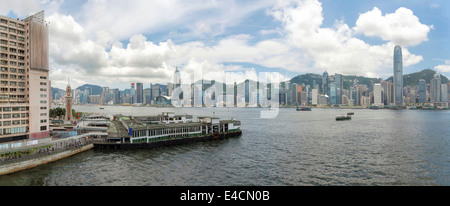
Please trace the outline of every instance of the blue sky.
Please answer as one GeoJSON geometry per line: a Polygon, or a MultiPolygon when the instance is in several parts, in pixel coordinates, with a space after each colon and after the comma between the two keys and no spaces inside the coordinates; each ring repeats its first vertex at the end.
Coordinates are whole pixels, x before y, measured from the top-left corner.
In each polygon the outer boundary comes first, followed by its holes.
{"type": "Polygon", "coordinates": [[[67,72],[72,74],[71,81],[75,86],[88,83],[111,87],[128,88],[131,82],[158,83],[169,83],[175,67],[179,67],[184,80],[196,80],[195,73],[201,70],[202,78],[218,78],[218,82],[230,75],[237,81],[257,78],[263,72],[274,72],[275,79],[285,80],[304,73],[335,73],[386,78],[392,74],[392,51],[395,44],[401,44],[404,52],[404,73],[412,73],[426,68],[437,69],[446,76],[450,76],[450,28],[450,2],[443,0],[420,1],[416,0],[393,0],[388,1],[356,0],[337,1],[329,0],[286,0],[270,1],[260,0],[238,1],[202,0],[180,1],[175,0],[161,1],[146,1],[142,0],[126,1],[111,0],[105,1],[83,0],[31,0],[9,1],[1,0],[6,7],[0,8],[1,14],[14,18],[24,18],[41,10],[45,10],[50,33],[51,84],[64,89],[67,79],[67,72]]]}

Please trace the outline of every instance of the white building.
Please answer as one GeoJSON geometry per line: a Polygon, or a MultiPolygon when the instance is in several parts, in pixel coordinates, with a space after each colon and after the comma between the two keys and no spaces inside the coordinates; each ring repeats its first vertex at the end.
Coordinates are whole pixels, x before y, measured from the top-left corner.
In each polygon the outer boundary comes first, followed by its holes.
{"type": "Polygon", "coordinates": [[[312,98],[311,100],[313,105],[316,104],[317,106],[318,102],[318,89],[312,89],[312,90],[311,94],[312,92],[311,96],[312,95],[311,99],[312,98]]]}
{"type": "Polygon", "coordinates": [[[373,104],[377,106],[379,106],[383,105],[382,98],[382,89],[381,84],[377,83],[375,84],[374,85],[374,89],[373,93],[374,97],[374,102],[373,104]]]}

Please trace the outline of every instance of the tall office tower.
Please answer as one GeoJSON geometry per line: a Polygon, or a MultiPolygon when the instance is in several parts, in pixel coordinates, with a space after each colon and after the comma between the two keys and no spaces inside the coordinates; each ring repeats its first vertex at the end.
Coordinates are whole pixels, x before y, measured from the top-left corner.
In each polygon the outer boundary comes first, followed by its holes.
{"type": "Polygon", "coordinates": [[[143,97],[143,103],[146,104],[151,104],[151,95],[152,91],[151,88],[145,88],[143,94],[144,94],[143,97]]]}
{"type": "Polygon", "coordinates": [[[131,83],[130,98],[131,101],[130,102],[131,104],[136,103],[136,99],[134,98],[136,98],[135,83],[131,83]]]}
{"type": "Polygon", "coordinates": [[[430,102],[432,103],[436,103],[441,102],[441,83],[440,74],[439,74],[436,72],[433,77],[433,78],[430,83],[430,102]]]}
{"type": "Polygon", "coordinates": [[[313,104],[317,105],[318,103],[318,90],[319,89],[315,88],[313,90],[312,88],[311,100],[312,104],[313,104]]]}
{"type": "Polygon", "coordinates": [[[381,106],[383,104],[382,99],[382,89],[381,84],[377,83],[375,84],[374,85],[373,93],[374,97],[374,105],[381,106]]]}
{"type": "Polygon", "coordinates": [[[328,73],[325,71],[322,76],[322,94],[325,94],[329,96],[329,80],[328,73]]]}
{"type": "Polygon", "coordinates": [[[290,96],[290,105],[296,105],[297,103],[297,97],[298,95],[297,90],[297,86],[299,86],[295,83],[293,83],[289,86],[291,87],[290,92],[291,93],[290,96]]]}
{"type": "Polygon", "coordinates": [[[393,79],[394,85],[394,102],[396,106],[402,106],[403,104],[403,75],[402,56],[402,52],[401,47],[397,45],[394,49],[394,62],[393,60],[394,69],[393,73],[394,73],[393,79]]]}
{"type": "Polygon", "coordinates": [[[12,141],[33,138],[38,138],[49,137],[49,121],[48,112],[50,108],[49,101],[49,73],[48,26],[44,19],[44,11],[42,11],[23,20],[8,18],[10,17],[0,16],[0,72],[1,78],[0,87],[1,91],[0,96],[0,121],[1,125],[0,134],[0,142],[12,141]]]}
{"type": "Polygon", "coordinates": [[[448,103],[448,89],[447,84],[441,84],[441,102],[446,103],[448,103]]]}
{"type": "Polygon", "coordinates": [[[143,83],[136,83],[136,103],[143,103],[143,95],[144,97],[143,90],[143,83]]]}
{"type": "Polygon", "coordinates": [[[176,69],[174,73],[173,79],[173,83],[175,87],[175,88],[181,85],[181,76],[179,71],[177,67],[176,68],[176,69]]]}
{"type": "Polygon", "coordinates": [[[331,82],[330,85],[330,103],[331,105],[335,105],[336,103],[336,87],[335,89],[336,85],[335,82],[331,82]]]}
{"type": "Polygon", "coordinates": [[[342,104],[342,99],[343,83],[343,76],[340,74],[335,74],[335,79],[336,95],[336,104],[342,104]]]}
{"type": "Polygon", "coordinates": [[[410,89],[409,93],[410,95],[409,94],[410,99],[410,103],[417,103],[416,99],[417,95],[417,93],[416,89],[410,89]]]}
{"type": "Polygon", "coordinates": [[[419,98],[418,103],[425,103],[426,101],[426,83],[424,79],[420,79],[419,82],[419,87],[418,92],[419,98]]]}

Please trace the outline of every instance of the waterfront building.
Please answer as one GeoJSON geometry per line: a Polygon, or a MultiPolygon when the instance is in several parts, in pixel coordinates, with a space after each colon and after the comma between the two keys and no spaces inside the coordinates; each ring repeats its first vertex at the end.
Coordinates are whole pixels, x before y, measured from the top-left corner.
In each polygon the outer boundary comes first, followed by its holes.
{"type": "Polygon", "coordinates": [[[146,104],[151,104],[152,96],[151,97],[152,91],[152,89],[150,88],[146,88],[145,90],[144,88],[143,95],[143,103],[146,104]]]}
{"type": "Polygon", "coordinates": [[[343,86],[343,76],[340,74],[335,74],[335,86],[336,92],[335,90],[336,98],[336,104],[338,105],[342,104],[343,86]]]}
{"type": "Polygon", "coordinates": [[[342,104],[345,105],[349,105],[350,103],[347,95],[342,95],[342,104]]]}
{"type": "Polygon", "coordinates": [[[409,97],[410,101],[409,102],[413,104],[417,103],[416,99],[417,99],[416,89],[410,89],[409,92],[409,97]]]}
{"type": "Polygon", "coordinates": [[[89,100],[90,104],[100,104],[101,102],[101,95],[89,95],[89,100]]]}
{"type": "Polygon", "coordinates": [[[109,139],[120,139],[124,142],[136,143],[147,142],[146,143],[164,140],[175,139],[181,139],[205,135],[217,135],[217,137],[221,134],[240,131],[240,121],[234,120],[221,120],[217,117],[198,117],[195,121],[191,115],[176,115],[171,112],[163,112],[162,115],[154,116],[128,117],[118,115],[114,117],[115,130],[109,129],[108,132],[109,139]]]}
{"type": "Polygon", "coordinates": [[[161,89],[159,84],[153,84],[155,85],[151,85],[152,95],[151,93],[152,100],[153,100],[157,99],[155,98],[162,95],[161,93],[161,89]]]}
{"type": "Polygon", "coordinates": [[[290,94],[291,94],[290,97],[290,101],[289,101],[290,103],[288,104],[292,105],[296,105],[297,101],[298,92],[297,91],[298,87],[296,86],[299,86],[295,83],[292,83],[290,86],[291,89],[289,90],[291,91],[290,94]]]}
{"type": "Polygon", "coordinates": [[[320,95],[318,98],[318,104],[321,106],[325,106],[328,102],[328,96],[326,95],[320,95]]]}
{"type": "Polygon", "coordinates": [[[374,98],[374,102],[373,104],[377,106],[379,106],[383,105],[382,98],[382,89],[381,84],[377,83],[375,84],[374,85],[373,94],[374,98]]]}
{"type": "Polygon", "coordinates": [[[424,79],[420,79],[419,82],[418,88],[418,92],[419,98],[418,103],[425,103],[426,101],[426,83],[424,79]]]}
{"type": "Polygon", "coordinates": [[[317,88],[313,88],[311,93],[313,94],[311,94],[312,98],[312,103],[313,105],[317,105],[318,103],[318,90],[317,88]]]}
{"type": "Polygon", "coordinates": [[[0,92],[0,122],[1,126],[0,133],[0,142],[14,141],[16,140],[44,138],[49,136],[49,120],[48,111],[50,107],[49,103],[50,90],[49,73],[48,25],[44,18],[44,10],[22,20],[14,19],[4,16],[0,16],[0,76],[1,74],[0,92]]]}
{"type": "Polygon", "coordinates": [[[136,103],[136,96],[135,83],[131,83],[130,97],[131,99],[130,104],[136,103]]]}
{"type": "Polygon", "coordinates": [[[433,75],[433,79],[430,82],[430,102],[436,104],[439,102],[441,102],[441,83],[440,74],[438,74],[437,72],[433,75]]]}
{"type": "Polygon", "coordinates": [[[395,106],[402,106],[403,104],[403,76],[402,54],[402,52],[401,47],[397,45],[394,49],[394,59],[393,63],[394,67],[393,71],[394,75],[393,77],[394,89],[394,100],[395,106]]]}
{"type": "Polygon", "coordinates": [[[308,104],[308,100],[307,93],[306,91],[302,91],[301,94],[301,102],[300,100],[301,105],[306,105],[308,104]]]}
{"type": "Polygon", "coordinates": [[[335,82],[331,82],[330,85],[330,103],[331,105],[335,105],[337,104],[336,97],[337,99],[336,94],[336,86],[335,82]]]}
{"type": "Polygon", "coordinates": [[[441,84],[441,102],[446,103],[448,103],[448,89],[447,84],[441,84]]]}
{"type": "Polygon", "coordinates": [[[324,94],[329,96],[329,77],[327,72],[325,71],[322,76],[322,94],[324,94]]]}
{"type": "Polygon", "coordinates": [[[136,83],[136,102],[134,103],[143,103],[143,83],[138,83],[140,82],[136,83]]]}
{"type": "Polygon", "coordinates": [[[362,104],[360,105],[365,106],[366,106],[366,107],[370,105],[370,97],[368,96],[364,96],[361,98],[362,102],[361,100],[362,104]]]}

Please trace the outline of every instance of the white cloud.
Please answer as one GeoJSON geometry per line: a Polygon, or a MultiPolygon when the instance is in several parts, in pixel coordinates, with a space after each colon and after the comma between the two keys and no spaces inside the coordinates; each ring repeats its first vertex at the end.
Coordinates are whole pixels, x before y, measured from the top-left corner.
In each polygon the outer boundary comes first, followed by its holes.
{"type": "Polygon", "coordinates": [[[20,17],[28,16],[34,13],[39,11],[40,7],[40,0],[0,0],[0,13],[5,14],[11,11],[20,17]]]}
{"type": "Polygon", "coordinates": [[[450,60],[444,60],[445,62],[445,64],[436,66],[435,69],[436,70],[439,72],[441,72],[450,73],[450,60]]]}
{"type": "Polygon", "coordinates": [[[380,9],[374,7],[371,11],[361,14],[356,23],[356,27],[353,29],[358,33],[362,33],[367,36],[374,36],[382,38],[384,40],[403,46],[414,46],[428,40],[427,35],[433,26],[428,26],[419,22],[419,18],[413,14],[413,12],[409,9],[402,7],[398,9],[394,13],[383,15],[380,9]]]}
{"type": "MultiPolygon", "coordinates": [[[[130,82],[159,83],[168,83],[177,65],[180,69],[184,81],[192,81],[194,72],[202,68],[202,78],[220,81],[233,79],[239,82],[248,79],[257,79],[258,75],[255,69],[233,65],[233,63],[250,63],[271,68],[280,68],[287,71],[320,73],[325,70],[332,74],[336,73],[377,77],[381,76],[386,77],[392,75],[392,59],[394,46],[400,42],[407,46],[417,45],[427,40],[427,35],[431,27],[420,23],[418,18],[408,9],[400,8],[395,13],[382,15],[380,10],[376,8],[360,15],[355,27],[351,28],[343,21],[336,21],[332,27],[323,27],[322,4],[316,0],[286,0],[255,5],[254,1],[245,2],[223,1],[194,1],[187,3],[174,0],[150,2],[138,0],[132,3],[117,1],[88,0],[76,20],[72,16],[55,13],[47,18],[50,23],[50,50],[52,66],[55,68],[50,77],[57,80],[51,84],[61,88],[65,87],[66,78],[63,71],[74,71],[74,84],[85,82],[102,85],[108,84],[113,87],[123,85],[128,88],[130,82]],[[278,38],[257,40],[252,35],[235,33],[210,42],[199,40],[176,44],[169,40],[155,43],[147,33],[168,32],[163,29],[179,27],[188,31],[174,30],[172,34],[190,35],[194,37],[215,36],[223,33],[229,27],[239,24],[240,20],[262,8],[269,8],[266,13],[282,24],[272,29],[262,28],[259,33],[263,36],[275,33],[280,34],[278,38]],[[361,35],[380,37],[387,42],[379,45],[370,45],[356,36],[361,35]],[[405,34],[404,31],[409,31],[409,26],[418,30],[413,34],[405,34]],[[402,34],[387,32],[393,30],[402,34]]],[[[403,61],[405,67],[419,63],[424,58],[410,53],[407,48],[403,46],[403,61]]],[[[283,75],[273,76],[282,79],[287,79],[283,75]]]]}
{"type": "MultiPolygon", "coordinates": [[[[378,9],[360,16],[356,27],[351,29],[342,21],[336,21],[333,27],[327,28],[321,27],[323,19],[321,3],[316,0],[295,1],[281,4],[289,7],[275,8],[271,13],[275,19],[281,21],[287,34],[287,40],[297,47],[309,58],[313,68],[309,68],[309,70],[315,69],[317,72],[325,70],[331,73],[336,73],[379,77],[380,74],[384,74],[391,70],[393,50],[396,43],[403,39],[414,40],[410,45],[417,44],[426,40],[426,36],[429,30],[428,26],[419,23],[417,17],[412,18],[410,13],[404,9],[399,9],[394,15],[388,14],[384,17],[378,14],[378,9]],[[368,16],[378,16],[382,19],[387,18],[391,23],[388,29],[393,29],[397,31],[404,27],[417,24],[420,30],[424,25],[426,32],[419,31],[421,35],[414,36],[410,38],[393,34],[386,39],[391,41],[381,45],[370,45],[362,40],[355,37],[354,31],[363,32],[367,35],[379,35],[384,37],[384,33],[375,33],[386,28],[379,28],[382,24],[374,23],[374,26],[369,27],[367,23],[368,16]],[[399,17],[408,17],[408,19],[400,19],[399,17]],[[376,28],[371,30],[368,28],[376,28]]],[[[404,66],[412,65],[422,61],[422,57],[410,54],[407,48],[403,48],[403,58],[404,66]]]]}

